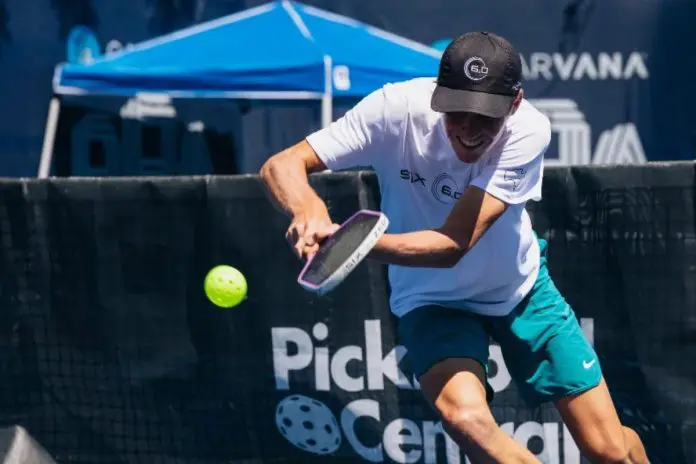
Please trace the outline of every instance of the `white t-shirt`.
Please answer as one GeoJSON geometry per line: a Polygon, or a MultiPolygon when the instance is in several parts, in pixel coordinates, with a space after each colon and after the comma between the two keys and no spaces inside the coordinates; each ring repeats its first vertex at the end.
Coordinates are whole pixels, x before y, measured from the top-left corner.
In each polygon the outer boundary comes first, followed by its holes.
{"type": "Polygon", "coordinates": [[[381,209],[390,220],[389,233],[402,233],[442,227],[458,196],[471,184],[512,205],[453,268],[424,268],[389,265],[389,278],[392,289],[390,300],[392,312],[398,317],[422,305],[436,304],[491,315],[506,315],[530,292],[538,273],[540,252],[525,205],[528,200],[540,201],[543,171],[543,157],[551,138],[550,121],[524,99],[516,113],[508,118],[497,139],[484,156],[475,163],[468,164],[458,160],[445,131],[443,115],[431,110],[430,103],[435,83],[433,78],[419,78],[409,81],[387,85],[366,97],[342,117],[329,126],[310,135],[307,140],[328,168],[335,171],[355,167],[372,167],[378,176],[381,193],[381,209]]]}

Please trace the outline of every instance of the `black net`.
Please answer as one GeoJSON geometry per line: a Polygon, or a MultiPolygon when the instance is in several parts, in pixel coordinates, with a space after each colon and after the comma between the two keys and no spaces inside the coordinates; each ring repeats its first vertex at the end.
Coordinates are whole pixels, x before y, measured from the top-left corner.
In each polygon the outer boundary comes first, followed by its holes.
{"type": "MultiPolygon", "coordinates": [[[[287,247],[283,234],[288,221],[270,207],[255,178],[225,178],[17,181],[0,182],[0,319],[0,426],[21,425],[60,463],[198,463],[374,461],[399,463],[409,451],[416,462],[442,462],[457,449],[444,435],[435,416],[422,399],[394,333],[383,266],[365,262],[333,293],[319,298],[301,289],[294,281],[302,266],[287,247]],[[249,298],[237,308],[222,311],[204,298],[203,280],[207,270],[221,263],[239,268],[249,281],[249,298]],[[413,442],[397,448],[390,444],[403,429],[413,442]],[[296,420],[304,409],[312,412],[308,421],[296,420]]],[[[537,234],[548,241],[551,276],[577,312],[586,334],[593,340],[622,419],[641,435],[655,463],[687,463],[696,461],[696,362],[696,250],[693,164],[642,168],[547,170],[543,203],[530,205],[537,234]]],[[[519,399],[495,344],[491,346],[491,373],[497,392],[493,410],[503,428],[548,462],[576,463],[574,444],[551,406],[528,410],[519,399]]],[[[321,176],[314,182],[336,221],[343,221],[359,209],[379,207],[375,177],[362,173],[321,176]]]]}

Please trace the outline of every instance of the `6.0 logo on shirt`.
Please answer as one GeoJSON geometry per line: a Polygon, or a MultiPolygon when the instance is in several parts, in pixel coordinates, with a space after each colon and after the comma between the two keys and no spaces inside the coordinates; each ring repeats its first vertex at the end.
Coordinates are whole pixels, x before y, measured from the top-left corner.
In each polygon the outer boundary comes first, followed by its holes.
{"type": "MultiPolygon", "coordinates": [[[[452,176],[446,173],[442,173],[434,179],[430,187],[432,193],[435,199],[444,204],[452,204],[461,197],[462,192],[452,176]]],[[[400,172],[400,179],[407,180],[413,183],[417,183],[425,187],[427,180],[418,173],[414,171],[410,171],[406,169],[402,169],[400,172]]]]}
{"type": "Polygon", "coordinates": [[[436,199],[442,203],[447,204],[453,203],[461,197],[462,192],[452,176],[446,173],[442,173],[435,178],[431,187],[431,192],[436,199]]]}

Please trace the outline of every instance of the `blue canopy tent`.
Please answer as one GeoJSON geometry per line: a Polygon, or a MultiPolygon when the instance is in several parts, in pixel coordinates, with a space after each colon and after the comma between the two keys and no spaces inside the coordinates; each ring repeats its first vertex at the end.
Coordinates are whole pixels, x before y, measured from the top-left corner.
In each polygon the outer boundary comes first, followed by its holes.
{"type": "Polygon", "coordinates": [[[334,98],[346,97],[361,98],[387,83],[411,78],[436,75],[441,52],[429,47],[345,17],[289,0],[279,0],[143,42],[85,64],[70,63],[57,65],[53,82],[55,96],[50,105],[38,177],[48,177],[52,159],[52,151],[60,108],[60,95],[104,95],[133,96],[140,93],[165,94],[174,98],[224,98],[262,100],[320,100],[322,104],[322,127],[331,123],[334,98]]]}

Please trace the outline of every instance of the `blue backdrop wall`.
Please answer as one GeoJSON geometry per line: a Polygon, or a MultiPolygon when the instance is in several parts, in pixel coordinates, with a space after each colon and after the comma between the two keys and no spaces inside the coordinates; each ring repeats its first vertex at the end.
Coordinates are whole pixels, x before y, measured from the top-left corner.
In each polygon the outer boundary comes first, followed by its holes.
{"type": "MultiPolygon", "coordinates": [[[[476,29],[490,29],[508,37],[518,48],[524,61],[527,95],[552,118],[556,140],[548,154],[550,164],[640,163],[649,160],[694,159],[696,122],[692,109],[696,103],[690,76],[696,75],[696,60],[691,59],[690,18],[696,17],[696,3],[685,0],[653,1],[609,0],[527,1],[523,10],[516,2],[497,0],[482,2],[458,2],[450,0],[309,0],[305,2],[342,14],[427,44],[445,41],[461,32],[476,29]]],[[[104,0],[0,0],[0,96],[4,108],[0,115],[0,174],[8,176],[33,176],[37,171],[54,66],[62,60],[83,58],[85,48],[99,54],[265,2],[261,0],[104,0]]],[[[235,158],[235,170],[253,172],[270,153],[302,137],[306,132],[318,128],[318,108],[276,107],[232,104],[228,102],[185,103],[167,102],[159,117],[177,115],[186,131],[200,130],[200,121],[208,128],[229,136],[230,156],[235,158]]],[[[80,104],[114,109],[124,114],[123,109],[137,107],[138,101],[91,101],[80,99],[80,104]]],[[[147,117],[149,107],[135,112],[137,118],[147,117]]],[[[336,108],[336,117],[346,109],[345,104],[336,108]]]]}

